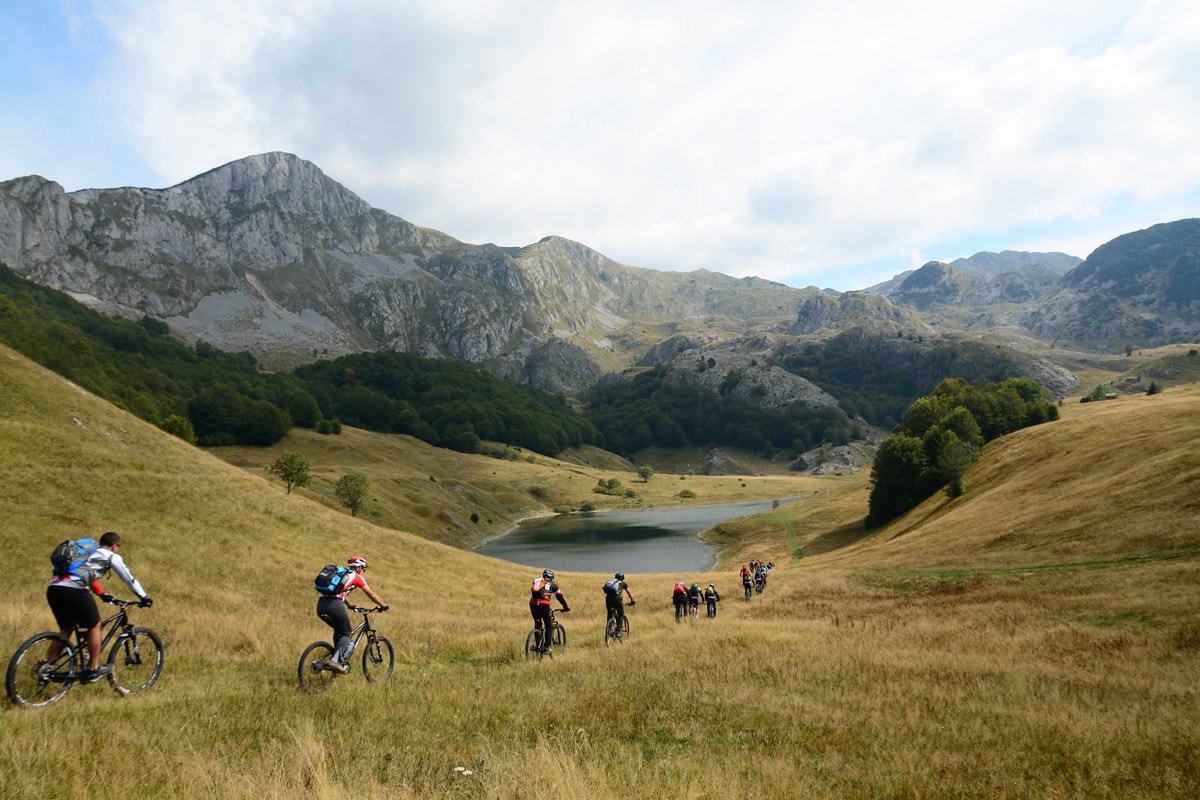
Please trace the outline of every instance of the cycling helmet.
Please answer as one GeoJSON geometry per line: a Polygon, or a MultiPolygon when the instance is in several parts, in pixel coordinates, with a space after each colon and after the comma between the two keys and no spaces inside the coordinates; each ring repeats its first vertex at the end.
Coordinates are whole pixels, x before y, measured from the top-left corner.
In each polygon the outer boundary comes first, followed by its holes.
{"type": "Polygon", "coordinates": [[[348,567],[353,568],[361,567],[365,569],[367,566],[366,560],[360,556],[353,556],[348,559],[347,563],[348,567]]]}
{"type": "Polygon", "coordinates": [[[625,575],[619,572],[614,575],[615,579],[622,581],[625,579],[625,575]]]}
{"type": "Polygon", "coordinates": [[[552,580],[554,578],[554,574],[553,570],[545,569],[542,574],[542,577],[548,580],[552,580]]]}
{"type": "Polygon", "coordinates": [[[692,589],[697,589],[699,588],[697,583],[693,582],[693,583],[691,586],[692,589]]]}

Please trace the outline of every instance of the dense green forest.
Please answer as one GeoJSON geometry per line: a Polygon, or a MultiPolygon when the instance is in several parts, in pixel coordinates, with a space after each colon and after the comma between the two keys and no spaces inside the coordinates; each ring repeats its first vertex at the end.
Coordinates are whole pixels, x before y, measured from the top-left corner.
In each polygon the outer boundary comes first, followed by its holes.
{"type": "Polygon", "coordinates": [[[929,393],[940,381],[949,376],[960,377],[969,382],[997,382],[1020,376],[1016,365],[998,359],[985,346],[971,342],[913,342],[897,337],[851,331],[838,336],[823,344],[813,343],[800,352],[789,354],[781,362],[782,367],[807,379],[839,399],[842,408],[850,417],[860,417],[874,426],[890,430],[898,423],[907,409],[917,398],[929,393]]]}
{"type": "Polygon", "coordinates": [[[945,379],[928,395],[917,399],[878,450],[873,464],[867,523],[872,526],[882,524],[903,514],[944,487],[952,498],[966,491],[961,478],[984,444],[1013,431],[1059,418],[1058,408],[1049,398],[1044,388],[1029,378],[1015,378],[988,385],[970,384],[961,379],[945,379]]]}
{"type": "Polygon", "coordinates": [[[798,403],[783,411],[761,408],[720,393],[705,392],[688,386],[667,383],[667,368],[660,366],[638,375],[631,380],[611,380],[597,385],[591,392],[587,414],[602,434],[609,450],[627,456],[650,446],[667,448],[724,446],[749,449],[768,456],[783,452],[795,455],[823,443],[844,444],[863,435],[862,427],[835,407],[811,408],[798,403]]]}
{"type": "Polygon", "coordinates": [[[315,397],[323,413],[355,426],[381,432],[410,434],[435,445],[473,453],[483,441],[499,442],[553,456],[569,446],[592,445],[603,446],[603,438],[590,421],[570,408],[563,397],[504,380],[464,362],[448,359],[429,359],[397,351],[350,355],[297,368],[294,372],[302,386],[315,397]]]}
{"type": "Polygon", "coordinates": [[[466,362],[393,353],[361,354],[306,366],[291,373],[263,373],[250,353],[229,354],[201,341],[192,348],[170,336],[167,324],[146,316],[139,322],[105,316],[90,309],[61,292],[30,282],[0,263],[0,341],[135,415],[205,446],[236,444],[267,445],[279,440],[295,425],[334,433],[341,422],[384,433],[407,433],[435,445],[473,453],[483,439],[551,455],[580,444],[603,445],[603,439],[591,422],[568,407],[564,399],[496,377],[466,362]]]}

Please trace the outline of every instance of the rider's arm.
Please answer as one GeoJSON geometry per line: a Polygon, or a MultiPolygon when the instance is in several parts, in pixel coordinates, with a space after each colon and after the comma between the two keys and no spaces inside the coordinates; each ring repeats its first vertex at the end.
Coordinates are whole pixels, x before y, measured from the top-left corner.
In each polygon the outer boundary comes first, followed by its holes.
{"type": "Polygon", "coordinates": [[[368,597],[379,607],[387,607],[387,604],[383,602],[379,595],[370,588],[365,579],[360,575],[355,575],[355,579],[351,584],[360,586],[368,597]]]}
{"type": "Polygon", "coordinates": [[[119,554],[113,553],[110,560],[110,564],[112,569],[121,579],[130,590],[140,599],[145,599],[147,594],[135,577],[130,572],[119,554]]]}

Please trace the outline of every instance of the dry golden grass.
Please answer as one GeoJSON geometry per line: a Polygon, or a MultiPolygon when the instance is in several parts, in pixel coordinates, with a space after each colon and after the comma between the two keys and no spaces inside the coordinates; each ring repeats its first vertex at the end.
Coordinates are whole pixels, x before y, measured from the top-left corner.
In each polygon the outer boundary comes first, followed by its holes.
{"type": "Polygon", "coordinates": [[[579,509],[581,503],[590,502],[599,510],[709,504],[796,497],[816,491],[823,482],[788,471],[785,464],[755,463],[764,470],[772,468],[776,474],[718,476],[659,474],[644,482],[629,463],[618,465],[618,459],[584,451],[575,455],[579,462],[608,463],[606,468],[530,454],[516,461],[460,453],[433,447],[411,437],[379,434],[347,427],[339,437],[297,428],[278,444],[268,448],[224,447],[209,452],[257,477],[284,451],[299,452],[311,463],[312,485],[292,492],[341,511],[332,489],[336,481],[347,472],[361,472],[370,478],[373,493],[360,515],[380,526],[417,533],[421,537],[466,548],[509,529],[524,517],[579,509]],[[593,491],[599,480],[620,479],[622,492],[632,490],[637,497],[599,494],[593,491]],[[696,494],[694,498],[679,498],[685,488],[696,494]]]}
{"type": "MultiPolygon", "coordinates": [[[[134,797],[592,798],[598,796],[709,798],[1194,798],[1200,788],[1200,571],[1196,513],[1195,387],[1107,404],[1064,406],[1064,420],[992,444],[967,479],[969,494],[953,502],[935,498],[895,526],[864,532],[865,480],[825,481],[760,525],[742,521],[720,535],[744,541],[741,552],[777,561],[767,592],[748,603],[738,597],[732,567],[693,579],[716,582],[725,594],[718,619],[675,624],[667,607],[672,575],[631,575],[633,637],[621,647],[602,646],[601,575],[563,574],[570,645],[564,660],[525,663],[519,649],[530,624],[523,597],[533,572],[350,517],[304,494],[287,495],[255,465],[242,469],[171,439],[0,347],[0,559],[9,601],[0,612],[0,651],[52,623],[44,599],[47,553],[61,537],[117,529],[126,537],[125,557],[157,602],[134,619],[161,632],[167,648],[163,678],[148,694],[122,699],[102,686],[79,687],[53,708],[0,712],[0,797],[134,797]],[[357,672],[315,698],[296,689],[295,666],[301,648],[328,631],[315,617],[311,577],[321,564],[352,552],[369,556],[371,583],[394,608],[378,624],[397,646],[397,671],[386,685],[367,684],[357,672]],[[1093,514],[1102,531],[1075,521],[1093,514]]],[[[363,446],[361,462],[390,458],[363,446]]]]}

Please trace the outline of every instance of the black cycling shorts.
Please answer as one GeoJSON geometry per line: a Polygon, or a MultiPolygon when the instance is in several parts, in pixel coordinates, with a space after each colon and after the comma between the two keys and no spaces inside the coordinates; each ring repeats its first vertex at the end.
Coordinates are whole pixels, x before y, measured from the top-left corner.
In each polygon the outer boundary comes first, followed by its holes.
{"type": "Polygon", "coordinates": [[[47,599],[60,630],[72,630],[76,628],[90,629],[101,621],[99,610],[89,589],[51,585],[47,587],[47,599]]]}

